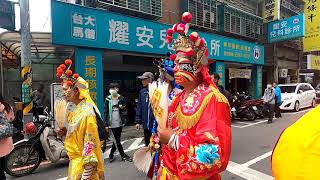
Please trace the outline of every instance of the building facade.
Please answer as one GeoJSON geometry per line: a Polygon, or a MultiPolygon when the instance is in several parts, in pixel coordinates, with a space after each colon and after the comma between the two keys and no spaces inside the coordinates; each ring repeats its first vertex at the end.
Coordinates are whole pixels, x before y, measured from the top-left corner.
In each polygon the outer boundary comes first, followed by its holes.
{"type": "MultiPolygon", "coordinates": [[[[295,83],[300,82],[299,76],[299,72],[301,68],[301,64],[303,61],[303,49],[302,38],[291,40],[286,41],[271,43],[265,43],[265,66],[263,72],[264,77],[269,83],[274,81],[280,83],[295,83]]],[[[303,9],[304,3],[302,0],[281,0],[280,9],[280,18],[283,19],[303,13],[303,9]]]]}

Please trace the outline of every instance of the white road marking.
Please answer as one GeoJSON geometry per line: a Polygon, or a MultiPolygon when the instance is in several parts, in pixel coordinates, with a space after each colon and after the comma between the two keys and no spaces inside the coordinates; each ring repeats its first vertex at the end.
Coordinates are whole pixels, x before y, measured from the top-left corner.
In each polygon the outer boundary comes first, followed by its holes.
{"type": "Polygon", "coordinates": [[[264,120],[257,122],[249,124],[250,125],[245,125],[240,127],[240,128],[244,128],[252,126],[263,123],[269,121],[267,120],[264,120]]]}
{"type": "Polygon", "coordinates": [[[236,123],[244,124],[249,125],[247,124],[251,124],[251,123],[239,121],[236,121],[236,123]]]}
{"type": "MultiPolygon", "coordinates": [[[[140,142],[139,144],[134,144],[136,145],[132,146],[133,144],[130,145],[131,149],[127,148],[129,149],[123,150],[126,152],[134,150],[144,146],[145,145],[140,146],[142,145],[139,146],[140,142]]],[[[134,142],[138,142],[137,141],[141,142],[143,139],[143,137],[139,137],[141,138],[137,138],[126,140],[121,142],[121,144],[123,144],[128,141],[134,140],[134,142]]],[[[103,154],[103,158],[106,159],[108,158],[111,151],[111,148],[109,149],[103,154]]],[[[117,154],[116,152],[115,156],[117,154]]]]}
{"type": "Polygon", "coordinates": [[[231,125],[232,127],[241,128],[242,126],[231,125]]]}
{"type": "Polygon", "coordinates": [[[144,138],[139,138],[135,140],[127,149],[129,150],[133,150],[137,148],[140,144],[143,139],[144,138]]]}
{"type": "Polygon", "coordinates": [[[272,151],[270,151],[266,153],[251,160],[243,164],[241,164],[242,166],[247,167],[248,167],[266,158],[272,155],[272,151]]]}
{"type": "Polygon", "coordinates": [[[227,167],[227,171],[228,171],[236,175],[248,180],[271,180],[275,179],[273,177],[255,170],[247,167],[245,167],[239,164],[235,163],[231,161],[229,161],[229,163],[227,167]]]}

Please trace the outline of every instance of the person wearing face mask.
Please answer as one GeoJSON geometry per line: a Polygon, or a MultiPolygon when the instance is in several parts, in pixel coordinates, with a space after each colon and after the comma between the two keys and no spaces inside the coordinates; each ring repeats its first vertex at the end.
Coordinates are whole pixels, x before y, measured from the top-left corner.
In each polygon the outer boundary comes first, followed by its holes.
{"type": "Polygon", "coordinates": [[[122,125],[125,124],[127,119],[127,114],[126,103],[124,97],[119,94],[119,84],[117,83],[111,83],[109,86],[109,91],[110,95],[106,98],[105,103],[105,118],[107,126],[106,129],[108,132],[110,128],[114,138],[114,139],[109,158],[110,163],[114,161],[114,154],[117,148],[119,152],[123,161],[127,161],[131,162],[132,160],[126,153],[125,155],[121,142],[122,125]]]}
{"type": "Polygon", "coordinates": [[[272,123],[273,118],[274,114],[275,102],[275,91],[271,84],[268,84],[266,89],[265,90],[263,98],[265,104],[269,110],[269,115],[268,124],[272,123]]]}
{"type": "Polygon", "coordinates": [[[5,156],[9,154],[13,149],[13,139],[12,141],[13,127],[9,123],[13,121],[15,116],[14,115],[13,108],[7,103],[3,101],[0,101],[0,148],[0,179],[2,180],[6,180],[5,171],[5,156]]]}

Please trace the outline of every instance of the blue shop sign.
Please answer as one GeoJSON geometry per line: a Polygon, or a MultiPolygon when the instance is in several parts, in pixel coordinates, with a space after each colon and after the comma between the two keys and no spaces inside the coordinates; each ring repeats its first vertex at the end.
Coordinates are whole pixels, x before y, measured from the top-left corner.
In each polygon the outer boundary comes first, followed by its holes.
{"type": "Polygon", "coordinates": [[[305,29],[304,25],[305,19],[304,14],[298,14],[300,15],[293,16],[289,18],[286,18],[282,20],[271,22],[268,25],[268,42],[271,43],[275,42],[288,40],[296,38],[303,37],[305,33],[305,29]]]}
{"type": "MultiPolygon", "coordinates": [[[[66,3],[54,0],[51,1],[52,25],[52,43],[57,44],[79,46],[136,52],[154,54],[165,54],[169,51],[173,51],[172,46],[165,44],[166,30],[172,27],[171,25],[126,16],[114,13],[66,3]]],[[[255,64],[264,64],[264,47],[258,44],[248,42],[213,34],[198,32],[206,41],[210,59],[255,64]]]]}

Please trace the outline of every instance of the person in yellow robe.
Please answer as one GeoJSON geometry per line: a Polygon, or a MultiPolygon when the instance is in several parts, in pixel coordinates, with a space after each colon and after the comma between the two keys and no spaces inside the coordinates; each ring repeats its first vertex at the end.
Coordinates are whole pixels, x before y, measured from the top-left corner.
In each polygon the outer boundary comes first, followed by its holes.
{"type": "Polygon", "coordinates": [[[320,180],[319,166],[320,158],[320,105],[306,114],[293,124],[283,131],[274,149],[272,156],[272,173],[275,179],[276,180],[320,180]]]}
{"type": "MultiPolygon", "coordinates": [[[[61,73],[61,70],[57,70],[57,77],[59,74],[63,81],[63,89],[66,100],[75,104],[76,106],[74,110],[67,116],[66,135],[64,143],[70,162],[68,172],[68,180],[104,180],[104,169],[103,158],[99,136],[96,116],[100,116],[100,112],[92,100],[89,94],[88,83],[76,74],[73,75],[61,73]]],[[[61,65],[59,66],[63,68],[65,66],[61,65]]],[[[62,134],[60,130],[60,134],[62,134]]]]}

